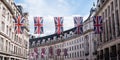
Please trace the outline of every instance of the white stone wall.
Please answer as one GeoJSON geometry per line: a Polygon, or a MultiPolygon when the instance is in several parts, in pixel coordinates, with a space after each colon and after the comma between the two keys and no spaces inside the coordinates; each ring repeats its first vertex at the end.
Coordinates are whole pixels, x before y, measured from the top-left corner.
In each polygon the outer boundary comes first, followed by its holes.
{"type": "Polygon", "coordinates": [[[9,59],[14,58],[15,59],[26,60],[28,51],[28,45],[26,48],[26,44],[27,46],[29,43],[29,38],[28,31],[27,30],[23,31],[27,33],[21,34],[23,35],[15,34],[14,29],[15,25],[14,24],[14,20],[13,16],[15,16],[19,14],[20,14],[16,7],[13,3],[14,3],[14,0],[5,0],[7,1],[4,0],[10,7],[14,12],[16,14],[12,14],[11,12],[3,2],[4,1],[0,1],[0,13],[1,11],[0,18],[0,43],[1,41],[0,46],[0,53],[4,53],[2,54],[0,54],[0,57],[3,59],[7,57],[9,59]],[[9,56],[5,55],[5,53],[9,55],[13,55],[11,56],[9,56]],[[17,56],[19,57],[14,57],[17,56]]]}

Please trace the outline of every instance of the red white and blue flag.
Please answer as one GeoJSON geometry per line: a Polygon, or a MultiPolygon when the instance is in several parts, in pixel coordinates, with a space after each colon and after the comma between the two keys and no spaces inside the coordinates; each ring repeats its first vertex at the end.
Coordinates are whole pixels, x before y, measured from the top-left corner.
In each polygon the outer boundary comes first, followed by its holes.
{"type": "Polygon", "coordinates": [[[100,34],[101,33],[103,29],[102,28],[102,16],[94,16],[93,18],[94,30],[95,34],[100,34]]]}
{"type": "Polygon", "coordinates": [[[43,32],[43,18],[41,17],[34,17],[34,30],[35,28],[34,33],[37,34],[42,34],[43,32]]]}
{"type": "Polygon", "coordinates": [[[45,48],[42,48],[41,51],[41,58],[44,58],[45,56],[45,48]]]}
{"type": "Polygon", "coordinates": [[[37,59],[39,56],[38,57],[39,53],[38,52],[38,48],[34,48],[34,53],[36,54],[35,58],[37,59]]]}
{"type": "Polygon", "coordinates": [[[18,34],[22,34],[24,29],[24,25],[25,19],[23,17],[19,16],[17,16],[15,20],[15,33],[18,34]]]}
{"type": "Polygon", "coordinates": [[[75,31],[76,34],[82,34],[83,32],[83,17],[74,17],[74,19],[75,31]]]}
{"type": "Polygon", "coordinates": [[[60,56],[61,54],[61,49],[57,49],[56,54],[57,52],[57,56],[60,56]]]}
{"type": "Polygon", "coordinates": [[[65,47],[64,52],[64,56],[67,56],[68,55],[68,51],[65,47]]]}
{"type": "Polygon", "coordinates": [[[54,31],[58,34],[62,34],[60,33],[63,32],[63,17],[54,17],[55,26],[56,30],[54,31]]]}
{"type": "Polygon", "coordinates": [[[53,56],[53,47],[51,47],[53,46],[49,47],[49,51],[50,57],[53,56]]]}

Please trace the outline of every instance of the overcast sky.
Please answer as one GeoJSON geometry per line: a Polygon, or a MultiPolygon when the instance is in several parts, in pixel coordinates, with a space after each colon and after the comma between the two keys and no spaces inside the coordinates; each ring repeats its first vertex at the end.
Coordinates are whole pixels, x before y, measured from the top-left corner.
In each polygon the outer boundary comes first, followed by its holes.
{"type": "Polygon", "coordinates": [[[34,28],[33,17],[40,16],[38,17],[43,17],[44,21],[43,25],[44,29],[44,34],[39,35],[41,36],[45,36],[47,35],[54,34],[55,32],[55,28],[54,21],[53,17],[57,17],[60,16],[64,17],[64,21],[63,28],[64,26],[64,31],[70,29],[74,27],[73,18],[75,16],[81,16],[85,19],[84,20],[88,17],[90,9],[93,5],[93,2],[97,3],[96,2],[96,0],[15,0],[15,3],[19,5],[22,5],[24,9],[24,11],[29,13],[29,17],[30,31],[31,34],[34,34],[34,28]]]}

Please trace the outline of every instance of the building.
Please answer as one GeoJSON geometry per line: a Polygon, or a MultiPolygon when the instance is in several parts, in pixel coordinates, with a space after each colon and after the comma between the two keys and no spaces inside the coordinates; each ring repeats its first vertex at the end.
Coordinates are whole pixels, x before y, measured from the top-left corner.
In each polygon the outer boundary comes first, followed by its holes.
{"type": "Polygon", "coordinates": [[[96,53],[97,53],[95,44],[96,42],[94,37],[97,35],[94,34],[93,27],[93,22],[92,18],[94,11],[90,13],[90,15],[86,21],[84,21],[83,26],[83,34],[76,34],[74,33],[75,29],[76,28],[73,28],[63,32],[63,33],[59,35],[57,34],[53,34],[48,36],[35,38],[36,37],[31,37],[29,41],[30,42],[29,59],[30,60],[41,60],[39,59],[44,60],[96,60],[97,56],[96,58],[96,53]],[[65,51],[63,50],[67,49],[67,55],[65,55],[65,51]],[[52,56],[51,54],[50,47],[53,51],[52,52],[52,56]],[[43,54],[44,55],[44,59],[43,56],[43,54]],[[43,53],[44,50],[44,54],[43,53]]]}
{"type": "MultiPolygon", "coordinates": [[[[83,36],[84,40],[84,44],[85,58],[83,59],[88,60],[96,60],[96,54],[95,56],[96,53],[95,44],[96,46],[95,42],[96,43],[94,39],[95,39],[94,36],[95,38],[95,34],[93,29],[94,29],[93,23],[92,14],[91,14],[85,22],[84,20],[83,29],[84,33],[83,36]]],[[[93,11],[93,13],[94,13],[94,12],[93,11]]]]}
{"type": "Polygon", "coordinates": [[[0,13],[1,11],[0,16],[0,60],[27,60],[28,56],[27,57],[28,52],[29,42],[29,36],[28,31],[29,33],[28,24],[28,15],[27,13],[23,13],[22,9],[23,11],[23,8],[19,5],[18,7],[14,2],[14,0],[0,0],[0,13]],[[16,16],[19,16],[17,15],[24,16],[25,22],[25,26],[24,33],[22,34],[16,34],[14,30],[15,26],[14,21],[15,18],[16,20],[16,16]]]}
{"type": "Polygon", "coordinates": [[[97,0],[97,6],[96,10],[97,8],[95,15],[98,16],[102,16],[103,20],[103,25],[102,23],[103,27],[103,31],[100,35],[99,33],[96,38],[98,42],[97,55],[97,60],[120,60],[120,0],[97,0]]]}
{"type": "MultiPolygon", "coordinates": [[[[35,52],[34,49],[36,48],[38,49],[39,57],[36,59],[40,60],[38,59],[49,60],[84,60],[84,40],[82,36],[80,35],[74,34],[74,32],[75,28],[72,28],[72,29],[65,31],[60,35],[55,34],[39,38],[31,38],[30,41],[30,50],[29,54],[31,54],[35,52]],[[45,51],[45,57],[43,58],[41,57],[42,53],[41,52],[42,48],[45,48],[46,53],[45,51]],[[53,55],[50,55],[49,52],[49,48],[52,47],[53,47],[53,55]],[[67,49],[67,54],[65,57],[64,53],[64,49],[67,49]],[[58,56],[57,52],[58,54],[57,50],[60,49],[60,53],[58,56]]],[[[30,57],[31,60],[35,60],[36,58],[33,56],[30,57]]]]}

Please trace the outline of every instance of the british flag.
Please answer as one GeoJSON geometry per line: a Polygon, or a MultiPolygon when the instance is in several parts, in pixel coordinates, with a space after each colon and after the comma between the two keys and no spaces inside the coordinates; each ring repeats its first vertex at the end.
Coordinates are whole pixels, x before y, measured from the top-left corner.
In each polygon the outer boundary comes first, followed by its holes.
{"type": "Polygon", "coordinates": [[[44,58],[45,54],[45,48],[42,48],[41,51],[41,58],[44,58]]]}
{"type": "Polygon", "coordinates": [[[39,53],[38,52],[38,48],[34,48],[34,53],[36,53],[35,59],[36,58],[37,60],[39,53]]]}
{"type": "Polygon", "coordinates": [[[34,17],[34,29],[35,27],[34,33],[37,34],[42,34],[43,32],[43,18],[41,17],[34,17]]]}
{"type": "Polygon", "coordinates": [[[57,56],[60,56],[61,52],[61,49],[57,49],[56,54],[57,52],[57,56]]]}
{"type": "Polygon", "coordinates": [[[50,58],[53,54],[53,47],[51,47],[53,46],[49,47],[49,50],[50,58]]]}
{"type": "Polygon", "coordinates": [[[82,34],[83,32],[83,17],[74,17],[74,19],[75,31],[76,34],[82,34]]]}
{"type": "Polygon", "coordinates": [[[67,56],[68,54],[67,50],[68,51],[65,47],[64,52],[64,56],[67,56]]]}
{"type": "Polygon", "coordinates": [[[24,24],[25,20],[24,17],[18,16],[17,16],[15,20],[15,33],[18,34],[22,34],[24,29],[24,24]]]}
{"type": "Polygon", "coordinates": [[[60,33],[63,32],[63,17],[54,17],[55,26],[56,30],[54,31],[58,34],[62,34],[60,33]]]}
{"type": "Polygon", "coordinates": [[[100,16],[94,16],[93,18],[94,30],[95,34],[100,34],[101,33],[103,29],[102,26],[102,17],[100,16]]]}

